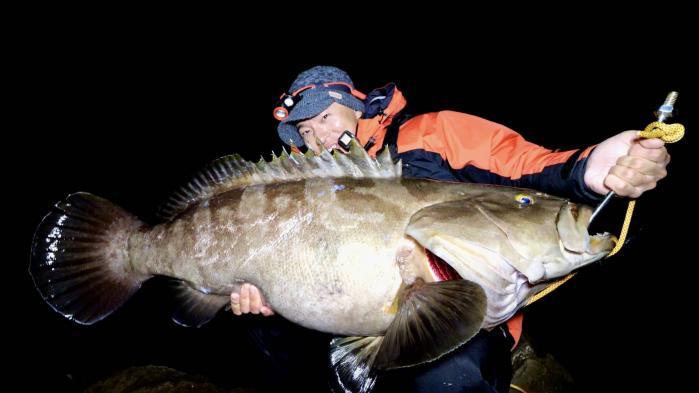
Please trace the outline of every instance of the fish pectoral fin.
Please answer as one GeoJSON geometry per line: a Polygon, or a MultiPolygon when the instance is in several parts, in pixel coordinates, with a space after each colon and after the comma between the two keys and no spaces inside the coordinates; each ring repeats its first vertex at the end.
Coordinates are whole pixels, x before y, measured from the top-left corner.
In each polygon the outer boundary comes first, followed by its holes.
{"type": "Polygon", "coordinates": [[[229,297],[215,294],[207,294],[196,289],[183,281],[177,281],[174,285],[176,307],[172,317],[175,322],[183,326],[190,327],[200,327],[215,317],[219,310],[225,306],[229,301],[229,297]]]}
{"type": "Polygon", "coordinates": [[[373,364],[378,369],[391,369],[411,366],[433,361],[454,350],[472,338],[480,330],[486,313],[487,300],[484,290],[477,284],[467,280],[456,280],[427,283],[418,278],[413,284],[403,287],[399,293],[399,310],[384,336],[373,364]]]}
{"type": "Polygon", "coordinates": [[[360,392],[365,393],[371,391],[376,381],[376,370],[373,369],[373,364],[382,341],[383,337],[352,337],[335,338],[331,341],[329,356],[332,373],[331,384],[334,392],[360,392]]]}

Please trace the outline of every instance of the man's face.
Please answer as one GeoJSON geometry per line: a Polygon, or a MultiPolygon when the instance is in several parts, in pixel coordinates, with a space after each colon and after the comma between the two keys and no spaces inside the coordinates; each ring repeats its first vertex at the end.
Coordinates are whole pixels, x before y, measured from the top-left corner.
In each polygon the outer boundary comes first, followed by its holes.
{"type": "Polygon", "coordinates": [[[362,112],[354,110],[340,104],[334,102],[325,110],[313,118],[301,121],[297,124],[297,128],[306,145],[310,149],[317,153],[321,150],[316,142],[316,138],[328,149],[336,148],[345,151],[338,144],[338,139],[346,129],[354,134],[362,112]]]}

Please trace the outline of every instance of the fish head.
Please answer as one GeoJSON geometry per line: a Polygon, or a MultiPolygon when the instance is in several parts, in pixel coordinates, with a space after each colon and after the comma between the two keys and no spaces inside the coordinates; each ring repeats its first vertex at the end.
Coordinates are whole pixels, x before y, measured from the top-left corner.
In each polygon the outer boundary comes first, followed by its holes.
{"type": "Polygon", "coordinates": [[[590,235],[587,229],[592,209],[586,206],[573,203],[565,199],[534,191],[493,186],[476,188],[471,185],[471,189],[460,193],[461,199],[454,199],[424,207],[411,217],[406,233],[429,251],[451,266],[462,276],[480,266],[503,266],[502,262],[513,267],[530,278],[531,282],[550,279],[602,258],[611,251],[615,243],[615,238],[607,233],[590,235]]]}

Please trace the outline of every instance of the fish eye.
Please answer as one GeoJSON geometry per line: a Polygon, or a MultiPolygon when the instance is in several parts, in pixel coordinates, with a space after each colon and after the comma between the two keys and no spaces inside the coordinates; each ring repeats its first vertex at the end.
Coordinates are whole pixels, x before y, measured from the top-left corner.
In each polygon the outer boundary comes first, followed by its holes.
{"type": "Polygon", "coordinates": [[[520,193],[515,196],[515,201],[521,205],[519,206],[528,206],[534,203],[534,198],[531,196],[527,194],[520,193]]]}

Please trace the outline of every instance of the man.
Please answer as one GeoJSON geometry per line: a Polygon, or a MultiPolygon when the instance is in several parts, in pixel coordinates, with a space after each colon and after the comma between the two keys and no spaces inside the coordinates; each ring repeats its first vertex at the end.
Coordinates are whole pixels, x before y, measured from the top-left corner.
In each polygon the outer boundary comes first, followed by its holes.
{"type": "MultiPolygon", "coordinates": [[[[344,150],[348,138],[355,138],[373,157],[386,146],[393,152],[392,156],[402,162],[404,176],[439,180],[487,183],[530,188],[592,204],[596,203],[610,190],[618,195],[636,198],[655,186],[666,174],[666,167],[670,158],[661,139],[638,139],[636,130],[622,132],[593,147],[561,152],[554,152],[526,141],[520,135],[504,126],[468,114],[446,111],[425,114],[411,117],[405,114],[406,101],[395,85],[391,84],[365,95],[355,90],[352,80],[345,72],[335,67],[317,66],[303,72],[295,79],[273,114],[279,119],[278,133],[283,142],[295,148],[307,148],[317,152],[322,148],[344,150]]],[[[489,331],[483,331],[462,347],[437,361],[414,368],[388,373],[376,383],[378,389],[410,391],[464,391],[507,392],[511,376],[510,352],[521,328],[521,318],[516,318],[489,331]]],[[[240,292],[231,294],[232,311],[237,315],[244,313],[272,315],[273,311],[254,286],[245,283],[240,292]]],[[[271,339],[258,331],[256,336],[264,348],[271,339]]],[[[276,331],[283,337],[283,328],[276,331]]]]}

